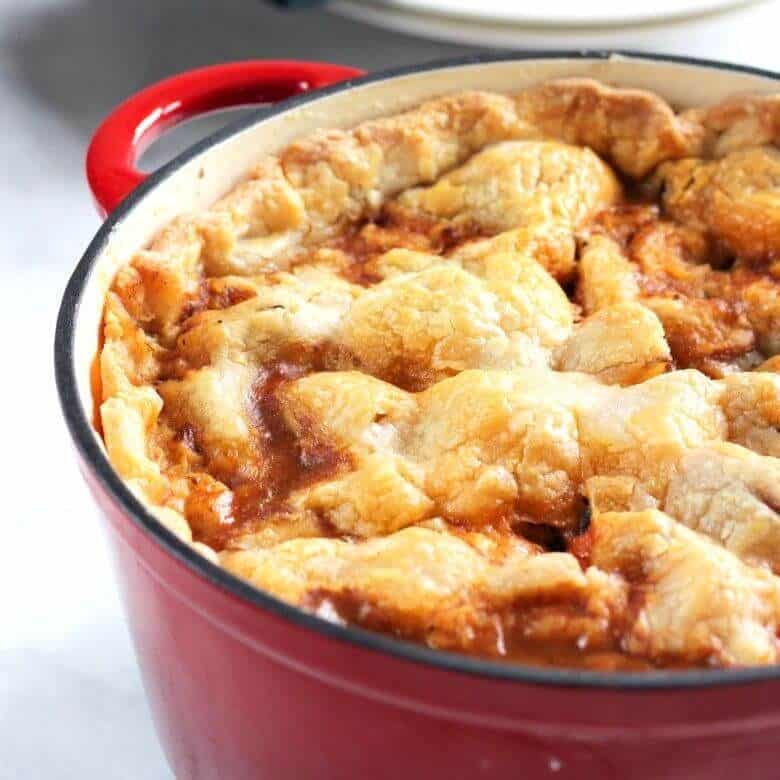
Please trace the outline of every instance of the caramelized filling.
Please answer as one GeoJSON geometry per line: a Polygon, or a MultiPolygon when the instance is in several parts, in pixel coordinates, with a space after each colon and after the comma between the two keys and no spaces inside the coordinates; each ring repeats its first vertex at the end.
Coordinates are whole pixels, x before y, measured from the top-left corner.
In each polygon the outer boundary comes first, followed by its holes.
{"type": "Polygon", "coordinates": [[[356,592],[347,589],[337,592],[319,590],[310,593],[304,607],[330,620],[411,641],[424,643],[438,649],[450,649],[476,657],[484,657],[537,666],[612,672],[647,671],[684,667],[673,659],[657,663],[627,654],[621,647],[618,637],[604,639],[600,637],[591,643],[586,634],[574,639],[550,640],[549,636],[537,636],[539,626],[553,620],[572,627],[584,613],[584,609],[571,601],[561,605],[528,602],[514,605],[491,617],[471,636],[465,646],[449,647],[447,638],[438,636],[426,626],[409,620],[356,592]]]}
{"type": "Polygon", "coordinates": [[[368,287],[381,281],[382,277],[370,268],[370,262],[386,252],[395,249],[405,249],[439,255],[445,255],[455,248],[469,241],[491,236],[490,232],[475,223],[468,222],[455,226],[423,215],[410,213],[397,206],[388,206],[375,220],[348,227],[341,236],[325,246],[343,252],[347,258],[347,264],[343,271],[344,277],[353,283],[368,287]]]}
{"type": "Polygon", "coordinates": [[[660,317],[677,368],[695,368],[716,379],[726,373],[729,365],[750,367],[761,362],[762,355],[752,356],[758,348],[745,299],[748,289],[764,280],[774,283],[772,258],[766,258],[763,264],[737,257],[721,243],[714,240],[704,232],[663,219],[657,206],[645,204],[629,204],[605,210],[596,216],[586,232],[605,235],[617,243],[634,266],[642,299],[660,317]]]}
{"type": "MultiPolygon", "coordinates": [[[[195,539],[221,551],[236,537],[259,530],[268,518],[284,515],[288,498],[295,491],[348,470],[351,466],[349,454],[333,447],[317,435],[316,425],[312,425],[306,437],[296,437],[285,422],[278,396],[279,389],[286,382],[299,378],[312,370],[312,363],[280,362],[272,368],[263,370],[252,387],[250,403],[255,443],[255,462],[251,464],[224,459],[209,464],[210,471],[219,480],[193,480],[184,513],[192,526],[195,539]],[[230,501],[224,498],[225,488],[229,489],[230,501]]],[[[197,433],[189,426],[181,431],[180,438],[197,452],[197,433]]],[[[328,532],[327,524],[323,524],[323,531],[328,532]]]]}

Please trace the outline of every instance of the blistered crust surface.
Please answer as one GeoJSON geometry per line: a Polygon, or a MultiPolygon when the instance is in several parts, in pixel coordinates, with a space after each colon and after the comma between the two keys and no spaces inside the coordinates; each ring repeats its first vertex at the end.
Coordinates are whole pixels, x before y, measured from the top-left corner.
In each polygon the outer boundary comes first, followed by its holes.
{"type": "Polygon", "coordinates": [[[319,132],[264,160],[240,185],[206,212],[179,217],[122,267],[106,300],[98,386],[100,427],[113,466],[160,521],[210,559],[278,597],[332,621],[353,623],[439,648],[533,663],[615,669],[776,663],[780,598],[780,97],[747,97],[677,113],[655,94],[569,78],[539,85],[516,95],[459,93],[350,130],[319,132]]]}

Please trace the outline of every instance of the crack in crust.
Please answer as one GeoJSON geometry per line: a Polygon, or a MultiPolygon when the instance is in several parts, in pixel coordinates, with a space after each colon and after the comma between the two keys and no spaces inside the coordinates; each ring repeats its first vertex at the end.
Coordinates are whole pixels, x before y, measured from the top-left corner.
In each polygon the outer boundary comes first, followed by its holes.
{"type": "Polygon", "coordinates": [[[119,271],[106,301],[100,362],[100,421],[108,455],[118,472],[164,524],[213,560],[257,585],[305,609],[439,647],[523,661],[611,669],[775,663],[780,604],[780,273],[780,97],[747,97],[677,114],[655,94],[567,78],[509,96],[477,92],[452,95],[349,130],[318,132],[260,163],[239,186],[204,213],[179,217],[119,271]]]}

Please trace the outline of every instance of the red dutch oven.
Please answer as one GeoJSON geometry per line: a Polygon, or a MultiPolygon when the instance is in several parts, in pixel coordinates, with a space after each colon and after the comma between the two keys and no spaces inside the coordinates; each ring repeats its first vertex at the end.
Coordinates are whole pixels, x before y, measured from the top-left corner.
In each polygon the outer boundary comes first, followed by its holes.
{"type": "Polygon", "coordinates": [[[124,602],[157,731],[173,770],[180,778],[471,778],[693,778],[774,777],[780,775],[780,668],[614,674],[509,665],[449,654],[324,621],[262,593],[199,556],[156,521],[133,496],[112,469],[93,425],[92,373],[104,296],[118,267],[178,213],[204,207],[228,190],[252,164],[296,138],[322,127],[347,127],[369,118],[398,111],[441,93],[474,88],[513,92],[542,79],[580,75],[657,91],[677,107],[710,102],[741,91],[778,91],[778,74],[710,62],[647,55],[600,53],[510,54],[439,63],[367,76],[349,67],[301,62],[247,62],[209,67],[164,80],[124,102],[98,129],[87,154],[87,176],[99,209],[107,218],[78,265],[65,291],[55,334],[56,376],[62,406],[88,484],[106,519],[124,602]],[[201,142],[147,179],[133,167],[142,147],[167,127],[210,109],[283,101],[201,142]]]}

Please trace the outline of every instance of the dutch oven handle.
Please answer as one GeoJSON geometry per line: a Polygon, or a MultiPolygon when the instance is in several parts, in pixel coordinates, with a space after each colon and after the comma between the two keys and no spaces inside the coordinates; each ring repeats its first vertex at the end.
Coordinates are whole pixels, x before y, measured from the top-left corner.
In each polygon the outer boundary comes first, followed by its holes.
{"type": "Polygon", "coordinates": [[[351,67],[332,64],[298,61],[246,61],[199,68],[163,80],[135,94],[115,109],[98,127],[89,145],[86,161],[86,173],[90,189],[100,214],[105,217],[147,176],[136,167],[137,159],[149,145],[166,130],[193,117],[219,109],[280,101],[298,94],[362,75],[362,71],[351,67]]]}

